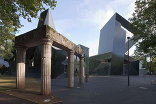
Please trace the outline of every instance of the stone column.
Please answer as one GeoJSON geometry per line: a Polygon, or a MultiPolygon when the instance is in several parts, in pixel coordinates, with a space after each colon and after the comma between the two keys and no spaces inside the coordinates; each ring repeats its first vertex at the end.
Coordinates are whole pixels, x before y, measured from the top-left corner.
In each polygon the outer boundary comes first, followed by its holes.
{"type": "Polygon", "coordinates": [[[84,62],[84,57],[81,56],[80,59],[80,82],[82,85],[85,81],[85,75],[84,62]]]}
{"type": "Polygon", "coordinates": [[[44,40],[43,40],[41,52],[41,81],[42,79],[41,85],[42,83],[41,88],[41,93],[44,95],[50,95],[51,93],[51,55],[52,51],[51,46],[52,48],[52,42],[50,40],[46,39],[44,40]]]}
{"type": "Polygon", "coordinates": [[[21,89],[25,88],[25,62],[26,58],[25,60],[26,52],[26,47],[22,46],[19,47],[18,45],[16,48],[16,72],[17,70],[16,79],[16,88],[21,89]]]}
{"type": "Polygon", "coordinates": [[[70,51],[69,53],[68,51],[68,87],[70,88],[74,87],[74,51],[70,51]]]}

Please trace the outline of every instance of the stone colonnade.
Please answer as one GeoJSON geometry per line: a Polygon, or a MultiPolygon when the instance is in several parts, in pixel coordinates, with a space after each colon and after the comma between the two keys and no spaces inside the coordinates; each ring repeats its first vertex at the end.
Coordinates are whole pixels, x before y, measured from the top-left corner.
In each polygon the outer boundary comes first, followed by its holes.
{"type": "MultiPolygon", "coordinates": [[[[48,39],[44,39],[42,42],[41,47],[42,45],[41,56],[41,81],[42,79],[41,88],[41,93],[44,95],[50,95],[51,93],[51,70],[52,68],[51,63],[51,57],[52,50],[51,48],[53,44],[53,42],[48,39]]],[[[24,89],[25,87],[25,62],[26,50],[27,48],[23,46],[18,46],[17,44],[16,49],[17,50],[16,57],[16,63],[17,73],[17,77],[16,82],[18,90],[19,89],[24,89]]],[[[67,84],[69,88],[75,87],[74,86],[74,53],[75,53],[73,49],[72,51],[68,51],[68,82],[67,84]]],[[[84,83],[85,70],[84,69],[84,59],[81,55],[80,57],[80,82],[81,84],[84,83]]]]}

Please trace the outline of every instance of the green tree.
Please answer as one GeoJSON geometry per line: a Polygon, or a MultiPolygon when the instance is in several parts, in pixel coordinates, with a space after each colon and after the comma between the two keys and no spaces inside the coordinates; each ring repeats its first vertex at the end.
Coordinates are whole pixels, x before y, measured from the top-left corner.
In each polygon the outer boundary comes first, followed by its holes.
{"type": "Polygon", "coordinates": [[[0,48],[0,57],[4,58],[5,59],[9,59],[13,57],[14,43],[14,41],[15,35],[11,35],[9,38],[9,36],[5,37],[0,37],[3,39],[0,39],[1,41],[0,42],[2,42],[4,43],[1,43],[0,48]],[[10,39],[10,37],[11,37],[11,38],[10,39]]]}
{"type": "Polygon", "coordinates": [[[149,49],[152,49],[156,47],[156,40],[155,42],[156,38],[156,0],[136,0],[135,4],[136,8],[135,6],[135,13],[134,11],[133,16],[134,17],[130,18],[130,22],[131,21],[133,25],[137,27],[139,31],[136,31],[134,37],[135,40],[139,40],[138,48],[144,52],[147,53],[149,52],[149,49]]]}
{"type": "Polygon", "coordinates": [[[149,51],[145,53],[142,49],[141,51],[137,46],[136,49],[137,50],[135,50],[133,58],[134,58],[143,62],[143,67],[147,69],[146,70],[150,72],[150,73],[154,71],[155,67],[154,69],[153,63],[155,63],[156,54],[155,51],[156,53],[156,48],[150,49],[147,50],[149,51]]]}
{"type": "Polygon", "coordinates": [[[20,18],[23,18],[28,20],[28,22],[31,22],[31,18],[38,18],[38,12],[46,9],[45,6],[50,6],[48,7],[52,8],[56,7],[56,0],[0,0],[0,53],[1,51],[0,56],[2,57],[6,57],[10,56],[9,54],[12,50],[11,46],[14,45],[14,39],[15,35],[14,35],[22,25],[21,26],[20,18]]]}
{"type": "Polygon", "coordinates": [[[156,58],[154,58],[153,61],[152,65],[153,71],[156,75],[156,58]]]}

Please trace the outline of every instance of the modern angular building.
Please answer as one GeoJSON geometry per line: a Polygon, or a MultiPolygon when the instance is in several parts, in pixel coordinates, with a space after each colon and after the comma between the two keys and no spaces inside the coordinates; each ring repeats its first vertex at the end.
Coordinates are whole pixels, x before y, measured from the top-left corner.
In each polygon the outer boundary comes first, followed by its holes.
{"type": "MultiPolygon", "coordinates": [[[[91,60],[93,60],[99,63],[99,65],[93,69],[93,70],[105,73],[105,74],[116,75],[122,75],[124,71],[123,72],[124,67],[124,63],[125,64],[127,60],[125,57],[126,56],[125,53],[134,45],[135,42],[131,39],[129,41],[129,49],[128,48],[128,41],[126,41],[126,29],[132,33],[133,33],[135,28],[134,28],[132,24],[130,23],[125,19],[117,13],[115,13],[111,18],[105,25],[101,30],[100,32],[99,47],[98,51],[98,55],[91,57],[91,60]]],[[[134,58],[133,61],[135,61],[134,58]]]]}

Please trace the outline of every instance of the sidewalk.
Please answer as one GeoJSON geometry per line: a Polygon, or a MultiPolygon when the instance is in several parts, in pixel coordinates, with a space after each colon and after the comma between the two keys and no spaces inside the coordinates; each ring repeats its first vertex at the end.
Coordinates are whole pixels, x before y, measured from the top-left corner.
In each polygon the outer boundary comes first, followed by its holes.
{"type": "Polygon", "coordinates": [[[0,94],[0,104],[35,104],[35,103],[25,100],[12,96],[7,94],[1,93],[0,94]]]}

